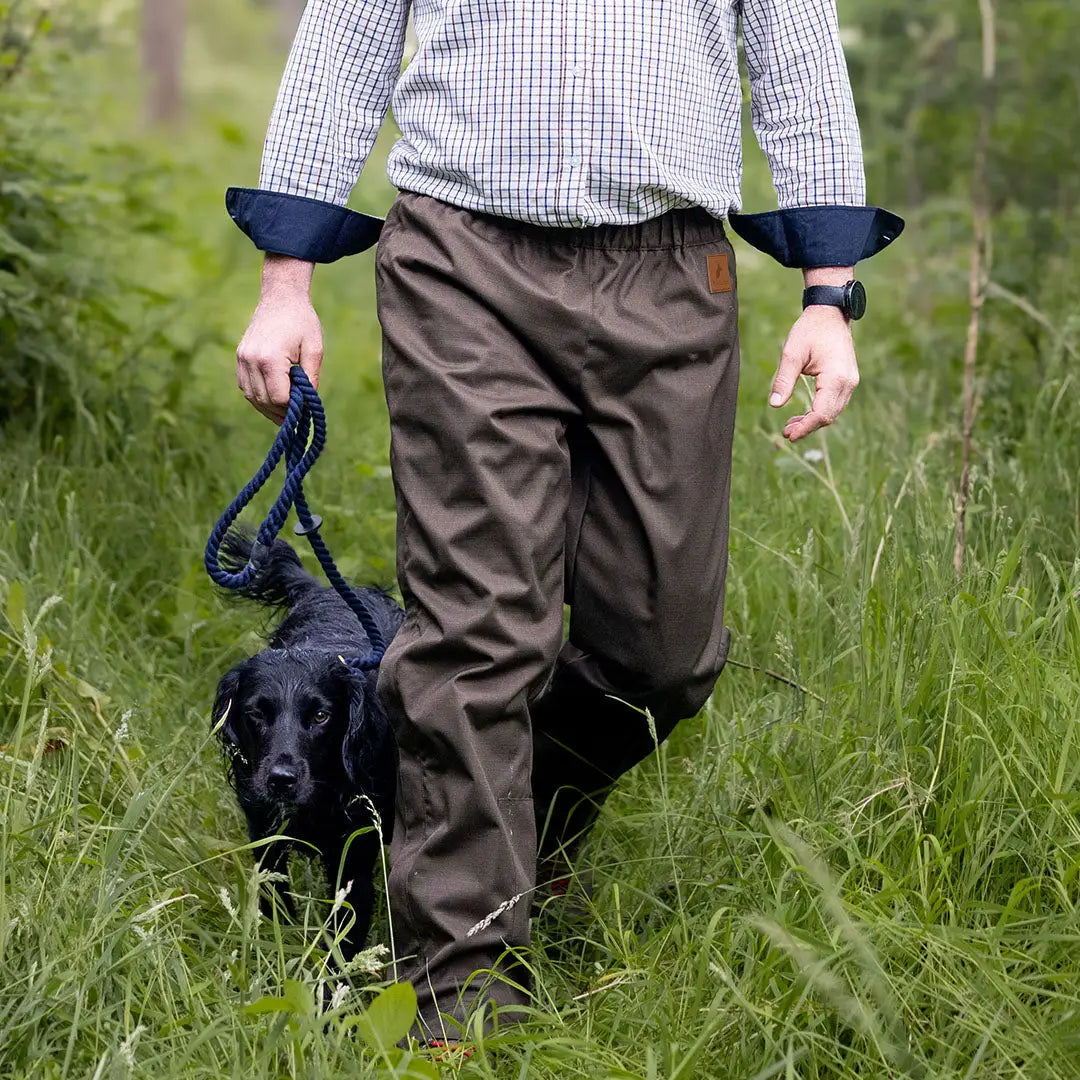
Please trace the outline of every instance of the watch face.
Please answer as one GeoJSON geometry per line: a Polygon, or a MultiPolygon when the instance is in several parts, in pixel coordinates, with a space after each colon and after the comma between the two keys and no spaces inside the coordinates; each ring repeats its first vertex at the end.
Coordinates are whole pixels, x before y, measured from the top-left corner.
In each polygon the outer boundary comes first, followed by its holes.
{"type": "Polygon", "coordinates": [[[849,283],[846,287],[845,305],[849,316],[853,320],[859,320],[864,316],[866,309],[866,294],[865,289],[861,282],[856,280],[849,283]]]}

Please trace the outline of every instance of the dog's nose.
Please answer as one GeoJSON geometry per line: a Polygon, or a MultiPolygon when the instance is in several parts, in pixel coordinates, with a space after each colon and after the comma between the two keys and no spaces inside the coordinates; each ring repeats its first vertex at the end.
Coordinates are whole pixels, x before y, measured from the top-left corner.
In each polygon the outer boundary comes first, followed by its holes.
{"type": "Polygon", "coordinates": [[[286,795],[292,792],[296,786],[298,779],[298,773],[295,765],[287,762],[277,762],[270,770],[268,776],[268,785],[272,793],[276,795],[286,795]]]}

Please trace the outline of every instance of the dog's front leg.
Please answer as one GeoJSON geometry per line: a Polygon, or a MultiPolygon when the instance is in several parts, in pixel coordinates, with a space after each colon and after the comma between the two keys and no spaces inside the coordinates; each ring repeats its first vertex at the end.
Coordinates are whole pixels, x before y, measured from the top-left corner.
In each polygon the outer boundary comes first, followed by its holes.
{"type": "Polygon", "coordinates": [[[374,893],[373,874],[380,849],[377,833],[372,832],[354,838],[345,851],[344,844],[327,846],[322,853],[328,881],[334,889],[335,897],[329,928],[347,963],[365,945],[374,907],[374,893]]]}

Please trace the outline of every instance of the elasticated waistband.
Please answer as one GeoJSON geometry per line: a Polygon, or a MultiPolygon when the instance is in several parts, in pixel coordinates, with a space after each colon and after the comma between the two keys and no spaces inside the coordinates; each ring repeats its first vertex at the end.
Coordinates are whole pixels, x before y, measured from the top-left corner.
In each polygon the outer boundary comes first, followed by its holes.
{"type": "Polygon", "coordinates": [[[460,216],[470,223],[517,236],[527,236],[547,243],[600,250],[666,250],[711,243],[726,239],[723,221],[700,207],[674,209],[654,218],[639,223],[624,225],[606,224],[576,227],[546,226],[464,209],[418,193],[402,192],[401,198],[435,205],[427,207],[460,216]]]}

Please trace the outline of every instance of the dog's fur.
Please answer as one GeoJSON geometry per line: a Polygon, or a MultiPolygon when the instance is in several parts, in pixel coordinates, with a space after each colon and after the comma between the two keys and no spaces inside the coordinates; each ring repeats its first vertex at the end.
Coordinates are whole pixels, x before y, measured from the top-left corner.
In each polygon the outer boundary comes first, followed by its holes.
{"type": "MultiPolygon", "coordinates": [[[[240,594],[286,614],[268,637],[267,648],[232,668],[220,679],[212,714],[225,754],[228,773],[253,841],[281,834],[299,843],[275,841],[262,850],[261,866],[276,876],[285,873],[290,850],[319,851],[332,892],[343,887],[356,920],[349,926],[348,908],[338,904],[334,928],[346,960],[362,947],[368,931],[374,899],[373,872],[380,846],[378,831],[352,834],[373,824],[372,809],[379,815],[384,840],[392,829],[396,750],[386,717],[375,693],[376,673],[351,670],[342,659],[367,655],[372,648],[358,619],[336,593],[307,574],[292,547],[277,539],[266,553],[256,579],[240,594]]],[[[400,607],[381,589],[358,589],[388,642],[404,618],[400,607]]],[[[233,531],[222,546],[226,564],[235,568],[246,563],[253,547],[249,536],[233,531]]],[[[270,880],[273,893],[290,912],[292,900],[270,880]]]]}

